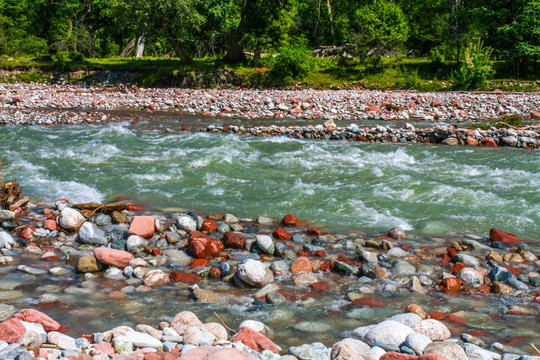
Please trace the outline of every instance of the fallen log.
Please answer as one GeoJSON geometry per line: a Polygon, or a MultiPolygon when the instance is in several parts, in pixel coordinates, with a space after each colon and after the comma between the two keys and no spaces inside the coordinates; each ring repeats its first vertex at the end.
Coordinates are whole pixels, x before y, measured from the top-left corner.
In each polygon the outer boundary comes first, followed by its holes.
{"type": "Polygon", "coordinates": [[[122,211],[126,209],[126,204],[115,203],[105,204],[101,204],[93,202],[83,203],[72,205],[76,208],[82,210],[87,210],[91,211],[95,213],[111,213],[114,211],[122,211]]]}

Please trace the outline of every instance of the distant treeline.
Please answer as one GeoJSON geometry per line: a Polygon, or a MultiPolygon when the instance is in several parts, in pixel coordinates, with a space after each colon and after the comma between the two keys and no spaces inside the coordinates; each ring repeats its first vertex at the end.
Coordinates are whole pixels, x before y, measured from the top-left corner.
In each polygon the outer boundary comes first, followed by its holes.
{"type": "Polygon", "coordinates": [[[466,61],[466,50],[470,44],[488,50],[491,59],[506,60],[511,65],[514,76],[523,77],[532,71],[540,54],[540,0],[0,0],[0,55],[53,55],[66,52],[72,59],[89,57],[140,56],[177,57],[187,64],[194,58],[213,56],[229,62],[245,62],[257,66],[264,56],[288,48],[324,49],[329,46],[340,56],[359,59],[376,59],[383,56],[406,55],[413,57],[427,57],[433,61],[466,61]]]}

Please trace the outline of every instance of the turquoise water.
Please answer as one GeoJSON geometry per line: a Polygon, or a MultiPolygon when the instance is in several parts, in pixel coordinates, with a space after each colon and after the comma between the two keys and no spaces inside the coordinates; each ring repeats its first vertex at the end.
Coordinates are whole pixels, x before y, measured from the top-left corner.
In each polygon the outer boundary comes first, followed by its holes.
{"type": "Polygon", "coordinates": [[[371,233],[383,232],[396,225],[418,233],[448,235],[475,234],[485,236],[491,227],[497,227],[529,240],[537,240],[540,236],[540,153],[513,149],[501,149],[312,141],[273,137],[250,137],[196,133],[170,133],[138,126],[136,131],[128,122],[104,126],[36,127],[0,127],[0,153],[4,154],[4,177],[17,179],[22,185],[25,193],[37,200],[53,200],[59,197],[67,198],[74,202],[109,201],[118,196],[131,196],[134,202],[141,202],[158,209],[186,209],[207,212],[229,212],[241,217],[269,216],[277,219],[290,212],[326,230],[361,230],[371,233]]]}

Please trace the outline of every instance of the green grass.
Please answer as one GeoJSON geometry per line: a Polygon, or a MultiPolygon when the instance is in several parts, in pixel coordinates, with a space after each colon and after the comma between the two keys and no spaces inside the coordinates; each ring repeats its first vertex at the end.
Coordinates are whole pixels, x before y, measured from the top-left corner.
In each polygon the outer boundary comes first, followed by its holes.
{"type": "MultiPolygon", "coordinates": [[[[225,71],[233,74],[243,86],[262,88],[272,87],[289,88],[313,88],[318,89],[359,88],[384,90],[391,89],[407,89],[423,91],[443,91],[452,90],[452,85],[449,80],[453,70],[458,65],[454,62],[433,63],[425,59],[412,59],[403,57],[383,58],[375,65],[355,59],[313,58],[314,70],[305,79],[276,83],[269,74],[269,68],[254,68],[246,64],[224,64],[218,57],[208,57],[194,60],[192,64],[182,64],[178,58],[124,58],[116,57],[96,59],[86,59],[82,61],[47,61],[26,56],[9,61],[4,57],[0,58],[0,70],[11,72],[0,79],[4,82],[53,82],[60,78],[69,82],[95,82],[95,74],[112,72],[130,74],[128,81],[140,86],[173,86],[184,79],[191,77],[195,86],[206,87],[216,86],[215,76],[225,71]]],[[[495,75],[482,90],[500,89],[504,91],[538,91],[540,87],[540,79],[534,76],[524,79],[511,79],[508,74],[511,69],[507,63],[498,60],[494,67],[496,71],[495,75]]]]}

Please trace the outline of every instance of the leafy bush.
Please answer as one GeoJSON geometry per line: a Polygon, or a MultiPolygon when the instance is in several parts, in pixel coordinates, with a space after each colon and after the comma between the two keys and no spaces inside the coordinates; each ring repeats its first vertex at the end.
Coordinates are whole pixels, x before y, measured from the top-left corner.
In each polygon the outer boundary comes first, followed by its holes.
{"type": "Polygon", "coordinates": [[[84,61],[85,57],[84,56],[81,52],[76,51],[72,51],[70,52],[69,53],[69,59],[71,59],[73,61],[80,62],[84,61]]]}
{"type": "Polygon", "coordinates": [[[494,73],[493,65],[494,63],[491,59],[492,49],[488,47],[484,47],[482,42],[479,40],[469,44],[464,53],[464,60],[457,72],[453,72],[450,79],[456,89],[474,89],[482,87],[486,85],[487,81],[494,73]]]}
{"type": "Polygon", "coordinates": [[[271,70],[268,74],[272,80],[282,81],[283,80],[302,80],[313,71],[314,66],[312,60],[310,59],[311,53],[306,45],[307,41],[303,38],[301,38],[296,42],[280,48],[280,54],[276,57],[270,60],[269,63],[271,70]]]}

